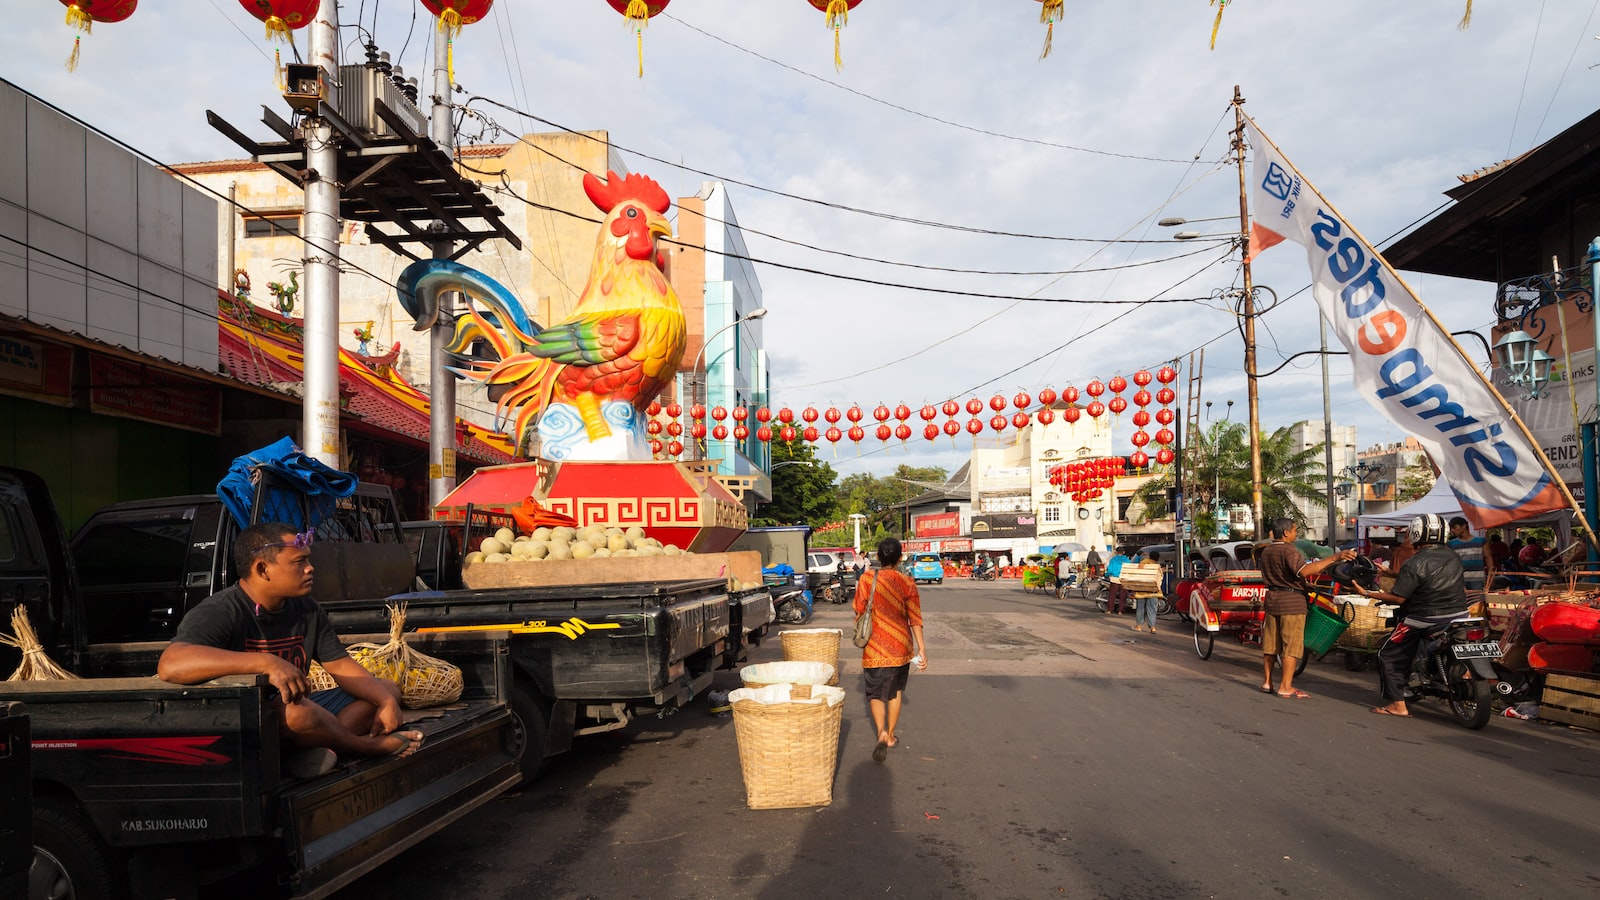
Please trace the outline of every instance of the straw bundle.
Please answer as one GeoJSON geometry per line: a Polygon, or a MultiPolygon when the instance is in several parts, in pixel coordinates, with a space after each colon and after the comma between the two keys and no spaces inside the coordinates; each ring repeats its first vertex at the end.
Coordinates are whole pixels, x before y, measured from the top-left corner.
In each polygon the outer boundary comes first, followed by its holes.
{"type": "Polygon", "coordinates": [[[19,604],[13,611],[11,619],[13,634],[9,635],[0,633],[0,644],[15,647],[22,651],[23,657],[19,667],[7,678],[8,682],[32,681],[75,680],[76,676],[65,670],[48,657],[30,622],[25,608],[19,604]]]}
{"type": "Polygon", "coordinates": [[[410,647],[403,638],[405,606],[390,606],[390,640],[382,645],[363,643],[348,647],[349,654],[373,675],[393,680],[400,685],[403,705],[409,708],[422,708],[454,702],[462,695],[464,684],[461,670],[452,664],[426,655],[410,647]]]}

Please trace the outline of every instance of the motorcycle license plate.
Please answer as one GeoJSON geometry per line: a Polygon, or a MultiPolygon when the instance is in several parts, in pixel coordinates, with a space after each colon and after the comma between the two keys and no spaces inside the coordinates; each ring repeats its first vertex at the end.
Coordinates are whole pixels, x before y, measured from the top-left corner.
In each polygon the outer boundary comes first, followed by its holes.
{"type": "Polygon", "coordinates": [[[1453,654],[1457,660],[1475,659],[1496,659],[1502,656],[1499,644],[1495,642],[1457,643],[1451,647],[1453,654]]]}

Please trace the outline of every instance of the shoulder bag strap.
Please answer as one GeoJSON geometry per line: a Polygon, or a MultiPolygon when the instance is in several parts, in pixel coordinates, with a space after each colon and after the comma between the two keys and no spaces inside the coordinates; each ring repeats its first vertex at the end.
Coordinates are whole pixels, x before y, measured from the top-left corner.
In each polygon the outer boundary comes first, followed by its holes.
{"type": "Polygon", "coordinates": [[[882,575],[882,569],[875,566],[872,570],[872,586],[869,592],[869,600],[864,614],[870,616],[878,582],[882,575]]]}

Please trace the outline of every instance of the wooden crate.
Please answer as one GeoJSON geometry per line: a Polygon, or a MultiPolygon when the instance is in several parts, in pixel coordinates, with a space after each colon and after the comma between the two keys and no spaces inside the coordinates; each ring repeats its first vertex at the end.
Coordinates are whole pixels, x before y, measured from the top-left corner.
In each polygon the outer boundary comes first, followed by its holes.
{"type": "Polygon", "coordinates": [[[1119,581],[1123,589],[1133,594],[1155,594],[1161,592],[1162,568],[1159,563],[1143,563],[1141,564],[1125,564],[1120,572],[1119,581]]]}
{"type": "Polygon", "coordinates": [[[717,578],[728,580],[736,589],[741,585],[759,586],[763,583],[761,553],[752,550],[721,553],[686,554],[675,556],[472,563],[464,566],[462,577],[467,586],[476,589],[584,584],[629,583],[717,578]]]}
{"type": "Polygon", "coordinates": [[[1600,731],[1600,678],[1551,674],[1545,676],[1545,685],[1541,701],[1539,717],[1545,720],[1600,731]]]}

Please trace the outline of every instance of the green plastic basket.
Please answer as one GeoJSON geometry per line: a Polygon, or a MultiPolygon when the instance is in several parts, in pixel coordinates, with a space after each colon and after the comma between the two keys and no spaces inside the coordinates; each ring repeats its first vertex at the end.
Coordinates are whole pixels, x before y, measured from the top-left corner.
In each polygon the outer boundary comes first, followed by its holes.
{"type": "Polygon", "coordinates": [[[1342,617],[1316,604],[1311,604],[1304,632],[1304,645],[1307,653],[1320,657],[1332,649],[1349,625],[1342,617]]]}

